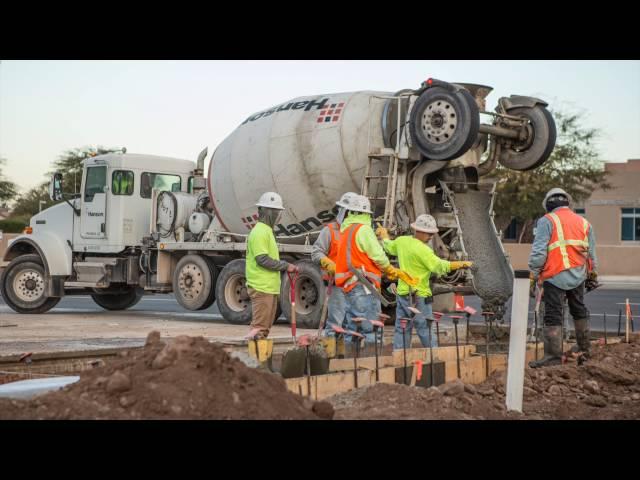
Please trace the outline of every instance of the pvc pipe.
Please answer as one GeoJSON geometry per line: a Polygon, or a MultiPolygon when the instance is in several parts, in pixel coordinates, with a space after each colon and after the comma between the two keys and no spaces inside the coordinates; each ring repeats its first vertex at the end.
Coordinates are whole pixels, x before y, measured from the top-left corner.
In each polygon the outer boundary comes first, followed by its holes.
{"type": "Polygon", "coordinates": [[[522,413],[522,405],[524,381],[524,372],[526,356],[526,338],[528,314],[529,294],[529,272],[526,270],[515,270],[512,303],[507,378],[506,405],[508,411],[514,410],[522,413]]]}

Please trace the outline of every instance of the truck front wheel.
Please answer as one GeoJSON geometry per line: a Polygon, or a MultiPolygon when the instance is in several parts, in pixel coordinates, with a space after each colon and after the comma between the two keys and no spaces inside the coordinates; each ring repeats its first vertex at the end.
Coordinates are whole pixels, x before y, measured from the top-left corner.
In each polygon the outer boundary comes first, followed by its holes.
{"type": "Polygon", "coordinates": [[[21,255],[11,261],[5,270],[0,283],[0,287],[3,299],[12,310],[24,314],[39,314],[47,312],[61,300],[57,297],[46,297],[45,292],[45,270],[42,260],[38,254],[21,255]]]}
{"type": "Polygon", "coordinates": [[[92,294],[91,296],[95,303],[107,310],[115,311],[127,309],[137,304],[142,299],[142,294],[136,287],[132,287],[121,292],[113,293],[108,293],[92,294]]]}

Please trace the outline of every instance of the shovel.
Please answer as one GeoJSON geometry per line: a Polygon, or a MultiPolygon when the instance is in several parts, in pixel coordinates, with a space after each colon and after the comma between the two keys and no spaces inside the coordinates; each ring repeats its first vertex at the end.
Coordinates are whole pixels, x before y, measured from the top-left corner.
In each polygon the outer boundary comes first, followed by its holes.
{"type": "Polygon", "coordinates": [[[294,347],[296,344],[296,309],[295,305],[296,299],[295,285],[300,272],[296,271],[295,273],[287,272],[287,275],[289,279],[290,287],[291,318],[291,331],[293,339],[294,347]]]}
{"type": "Polygon", "coordinates": [[[328,314],[328,301],[330,296],[332,292],[333,284],[333,277],[331,277],[328,283],[322,308],[319,326],[317,336],[320,337],[325,326],[328,314]]]}
{"type": "MultiPolygon", "coordinates": [[[[491,331],[491,323],[489,318],[495,314],[492,312],[482,312],[483,317],[484,316],[487,329],[485,341],[485,363],[486,377],[490,376],[489,375],[489,339],[491,331]]],[[[536,359],[537,357],[537,344],[536,346],[536,359]]]]}

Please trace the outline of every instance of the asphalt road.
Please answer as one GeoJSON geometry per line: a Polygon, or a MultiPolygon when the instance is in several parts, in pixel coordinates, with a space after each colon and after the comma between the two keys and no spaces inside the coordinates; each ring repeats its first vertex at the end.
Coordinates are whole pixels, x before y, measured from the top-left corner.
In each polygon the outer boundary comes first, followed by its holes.
{"type": "MultiPolygon", "coordinates": [[[[585,295],[585,302],[591,313],[591,330],[596,331],[602,331],[604,326],[604,314],[607,314],[607,332],[617,332],[618,322],[618,312],[623,306],[617,304],[624,302],[627,297],[631,303],[640,304],[640,285],[606,286],[585,295]]],[[[158,314],[164,314],[172,320],[201,321],[215,321],[219,323],[222,319],[215,304],[207,310],[195,312],[184,310],[171,295],[151,295],[145,297],[135,306],[128,311],[135,312],[144,312],[158,314]]],[[[65,298],[52,310],[58,313],[79,314],[90,314],[94,312],[105,312],[102,308],[95,304],[90,296],[70,296],[65,298]]],[[[471,323],[485,323],[480,315],[481,309],[481,300],[474,296],[466,296],[465,303],[476,309],[479,313],[471,318],[471,323]]],[[[640,330],[640,305],[633,305],[632,310],[636,327],[640,330]]],[[[0,297],[0,315],[13,312],[0,297]]],[[[529,317],[530,325],[533,321],[533,298],[529,308],[530,312],[529,317]]],[[[622,329],[624,330],[624,311],[623,309],[622,329]]],[[[281,317],[277,323],[284,323],[285,319],[281,317]]],[[[505,318],[509,318],[509,307],[505,318]]]]}

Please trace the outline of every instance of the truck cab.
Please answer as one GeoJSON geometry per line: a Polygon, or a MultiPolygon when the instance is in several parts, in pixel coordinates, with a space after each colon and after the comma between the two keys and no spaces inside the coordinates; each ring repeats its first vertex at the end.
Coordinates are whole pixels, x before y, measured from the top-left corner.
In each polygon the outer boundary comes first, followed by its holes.
{"type": "Polygon", "coordinates": [[[149,233],[154,191],[188,192],[191,188],[195,161],[149,155],[111,153],[90,158],[84,161],[80,193],[62,198],[60,173],[55,175],[50,186],[50,193],[56,192],[64,201],[32,217],[25,234],[17,237],[6,251],[0,268],[2,275],[0,282],[3,297],[11,308],[21,313],[42,313],[55,306],[65,293],[88,293],[102,306],[108,305],[119,306],[117,300],[124,298],[136,303],[141,295],[139,288],[139,260],[143,237],[149,233]]]}

